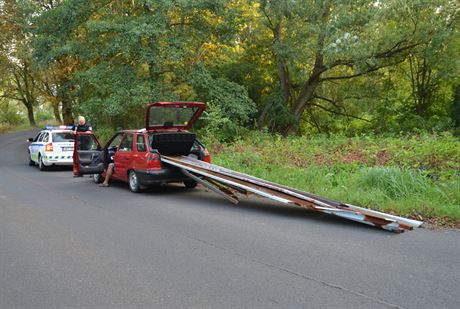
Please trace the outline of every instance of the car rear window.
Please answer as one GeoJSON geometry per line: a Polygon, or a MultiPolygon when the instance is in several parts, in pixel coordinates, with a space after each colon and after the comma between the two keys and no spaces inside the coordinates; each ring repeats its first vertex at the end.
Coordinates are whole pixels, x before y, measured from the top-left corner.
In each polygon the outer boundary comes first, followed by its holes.
{"type": "Polygon", "coordinates": [[[175,107],[160,107],[154,106],[150,108],[149,121],[149,126],[162,126],[167,127],[182,126],[186,126],[191,119],[192,119],[194,115],[199,109],[198,107],[189,107],[185,106],[175,107]]]}
{"type": "Polygon", "coordinates": [[[74,133],[72,132],[62,132],[58,133],[52,133],[52,138],[53,142],[73,142],[74,140],[74,133]]]}

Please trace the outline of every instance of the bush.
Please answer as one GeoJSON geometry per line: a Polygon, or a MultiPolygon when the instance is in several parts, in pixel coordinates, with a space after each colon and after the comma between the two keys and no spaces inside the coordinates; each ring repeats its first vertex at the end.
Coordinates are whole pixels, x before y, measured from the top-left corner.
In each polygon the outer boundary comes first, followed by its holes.
{"type": "Polygon", "coordinates": [[[397,199],[406,198],[415,194],[419,194],[426,191],[429,186],[428,179],[415,172],[408,171],[404,171],[398,167],[378,167],[374,168],[362,168],[357,174],[358,179],[357,184],[364,188],[377,189],[383,192],[388,198],[392,199],[396,198],[397,199]]]}
{"type": "Polygon", "coordinates": [[[242,126],[247,125],[256,111],[256,104],[249,98],[247,89],[240,85],[222,78],[214,78],[203,65],[196,65],[192,73],[189,77],[189,81],[199,95],[198,94],[198,99],[212,104],[215,110],[220,109],[217,111],[230,121],[234,123],[238,126],[242,126]]]}
{"type": "Polygon", "coordinates": [[[37,123],[54,124],[56,123],[56,119],[55,119],[53,114],[49,111],[45,110],[38,110],[35,115],[35,119],[37,123]]]}
{"type": "Polygon", "coordinates": [[[104,144],[112,137],[115,132],[115,130],[111,128],[105,127],[97,127],[99,128],[95,128],[94,131],[100,143],[104,144]]]}
{"type": "Polygon", "coordinates": [[[211,101],[208,103],[207,108],[201,118],[205,125],[198,133],[201,137],[207,143],[213,144],[223,142],[233,142],[241,138],[248,130],[243,127],[235,122],[225,115],[219,105],[211,101]]]}
{"type": "Polygon", "coordinates": [[[18,112],[18,107],[14,106],[7,102],[5,103],[0,104],[0,123],[4,124],[5,127],[8,126],[10,127],[19,125],[23,123],[25,123],[26,120],[22,114],[18,112]]]}

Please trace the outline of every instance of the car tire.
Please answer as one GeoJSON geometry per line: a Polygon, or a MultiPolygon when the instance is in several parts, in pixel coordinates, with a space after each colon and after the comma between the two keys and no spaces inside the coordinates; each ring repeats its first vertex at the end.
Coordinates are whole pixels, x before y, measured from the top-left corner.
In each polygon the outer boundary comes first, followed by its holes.
{"type": "Polygon", "coordinates": [[[38,163],[40,171],[46,171],[48,168],[43,162],[41,154],[40,156],[39,154],[38,159],[39,163],[38,163]]]}
{"type": "Polygon", "coordinates": [[[28,165],[31,166],[35,166],[36,164],[35,163],[31,158],[30,152],[29,154],[29,161],[28,165]]]}
{"type": "Polygon", "coordinates": [[[92,177],[94,183],[99,184],[103,182],[103,178],[101,174],[93,174],[92,177]]]}
{"type": "Polygon", "coordinates": [[[186,188],[187,188],[191,189],[196,187],[197,186],[197,182],[193,180],[187,180],[183,181],[184,184],[186,188]]]}
{"type": "Polygon", "coordinates": [[[134,193],[138,193],[141,192],[142,188],[142,186],[140,185],[137,173],[133,170],[130,170],[128,176],[128,182],[130,190],[131,191],[134,193]]]}

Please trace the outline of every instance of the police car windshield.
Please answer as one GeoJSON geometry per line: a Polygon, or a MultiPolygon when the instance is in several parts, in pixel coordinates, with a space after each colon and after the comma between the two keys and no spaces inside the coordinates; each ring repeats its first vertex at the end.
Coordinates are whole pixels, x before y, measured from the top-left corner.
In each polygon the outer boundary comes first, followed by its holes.
{"type": "Polygon", "coordinates": [[[61,132],[57,133],[52,133],[52,138],[53,142],[73,142],[74,140],[74,133],[72,132],[61,132]]]}

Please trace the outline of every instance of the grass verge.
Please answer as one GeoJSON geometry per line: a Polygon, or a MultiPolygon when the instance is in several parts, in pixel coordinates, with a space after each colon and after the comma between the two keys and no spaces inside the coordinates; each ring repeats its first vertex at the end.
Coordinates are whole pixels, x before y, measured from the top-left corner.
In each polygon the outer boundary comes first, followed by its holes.
{"type": "Polygon", "coordinates": [[[448,134],[441,136],[430,135],[406,137],[362,137],[354,138],[317,136],[311,138],[299,137],[283,138],[260,133],[251,135],[235,143],[227,145],[212,142],[213,163],[278,183],[330,198],[364,207],[426,221],[439,226],[453,226],[460,227],[460,141],[448,134]]]}
{"type": "Polygon", "coordinates": [[[21,124],[17,125],[11,125],[0,123],[0,134],[2,134],[14,132],[25,131],[44,127],[47,125],[60,125],[53,121],[46,121],[42,122],[38,122],[36,126],[31,126],[30,124],[26,123],[21,124]]]}

